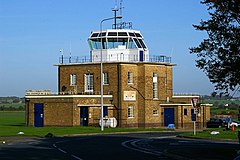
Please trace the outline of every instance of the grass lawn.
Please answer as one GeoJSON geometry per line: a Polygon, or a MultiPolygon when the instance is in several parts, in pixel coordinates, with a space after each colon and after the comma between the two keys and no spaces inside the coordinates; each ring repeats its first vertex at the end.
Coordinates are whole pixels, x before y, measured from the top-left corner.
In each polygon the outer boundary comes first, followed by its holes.
{"type": "Polygon", "coordinates": [[[193,132],[184,133],[180,135],[180,136],[196,138],[200,138],[215,139],[229,139],[238,141],[238,130],[240,130],[240,128],[235,128],[235,130],[233,133],[231,130],[227,130],[222,128],[210,128],[212,129],[207,129],[203,131],[198,131],[194,137],[193,132]],[[217,131],[220,133],[216,135],[209,134],[213,131],[217,131]]]}
{"type": "Polygon", "coordinates": [[[38,127],[40,128],[33,127],[29,127],[25,126],[25,112],[23,111],[1,111],[0,114],[0,137],[7,136],[23,136],[23,135],[18,135],[19,132],[24,132],[24,137],[25,136],[34,136],[43,137],[49,132],[56,136],[69,135],[78,134],[99,133],[105,133],[122,132],[126,132],[145,131],[161,131],[166,130],[168,129],[153,128],[155,129],[133,128],[105,128],[103,132],[101,130],[100,132],[100,127],[71,127],[38,127]]]}

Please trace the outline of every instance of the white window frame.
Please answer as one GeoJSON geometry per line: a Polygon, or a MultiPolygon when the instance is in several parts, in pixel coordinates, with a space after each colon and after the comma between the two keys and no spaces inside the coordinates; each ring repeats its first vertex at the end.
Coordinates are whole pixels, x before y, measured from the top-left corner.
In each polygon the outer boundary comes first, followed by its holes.
{"type": "Polygon", "coordinates": [[[158,99],[158,77],[157,73],[153,73],[153,99],[158,99]]]}
{"type": "Polygon", "coordinates": [[[70,77],[70,86],[76,86],[77,84],[77,75],[75,74],[71,74],[70,77]]]}
{"type": "Polygon", "coordinates": [[[128,118],[134,118],[134,109],[132,105],[131,105],[129,106],[128,107],[127,114],[128,118]]]}
{"type": "Polygon", "coordinates": [[[108,72],[104,72],[103,75],[103,85],[109,85],[109,83],[108,72]]]}
{"type": "Polygon", "coordinates": [[[153,109],[153,116],[158,116],[158,110],[157,109],[153,109]]]}
{"type": "Polygon", "coordinates": [[[128,84],[133,84],[133,72],[128,72],[128,84]]]}
{"type": "Polygon", "coordinates": [[[93,92],[94,90],[94,79],[93,74],[84,74],[84,84],[85,92],[93,92]]]}

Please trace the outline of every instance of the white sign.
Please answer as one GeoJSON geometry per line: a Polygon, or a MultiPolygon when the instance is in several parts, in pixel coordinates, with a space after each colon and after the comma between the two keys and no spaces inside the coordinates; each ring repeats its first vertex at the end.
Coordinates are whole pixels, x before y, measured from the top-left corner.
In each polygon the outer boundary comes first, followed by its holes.
{"type": "Polygon", "coordinates": [[[136,101],[136,91],[124,91],[124,101],[136,101]]]}

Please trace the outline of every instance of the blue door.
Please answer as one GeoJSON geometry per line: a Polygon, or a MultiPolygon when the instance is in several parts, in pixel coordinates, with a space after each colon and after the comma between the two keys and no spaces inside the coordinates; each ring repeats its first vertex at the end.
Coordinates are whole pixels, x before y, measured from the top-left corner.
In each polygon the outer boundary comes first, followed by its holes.
{"type": "Polygon", "coordinates": [[[103,107],[103,117],[109,116],[108,115],[108,107],[104,106],[103,107]]]}
{"type": "Polygon", "coordinates": [[[44,107],[43,103],[35,103],[34,106],[34,126],[37,127],[43,127],[43,117],[44,119],[43,114],[43,107],[44,107]]]}
{"type": "Polygon", "coordinates": [[[139,51],[139,61],[143,62],[144,60],[144,52],[143,51],[139,51]]]}
{"type": "Polygon", "coordinates": [[[80,125],[83,126],[88,126],[88,107],[80,107],[80,125]]]}
{"type": "Polygon", "coordinates": [[[174,124],[174,108],[164,108],[164,126],[168,126],[170,124],[174,124]]]}

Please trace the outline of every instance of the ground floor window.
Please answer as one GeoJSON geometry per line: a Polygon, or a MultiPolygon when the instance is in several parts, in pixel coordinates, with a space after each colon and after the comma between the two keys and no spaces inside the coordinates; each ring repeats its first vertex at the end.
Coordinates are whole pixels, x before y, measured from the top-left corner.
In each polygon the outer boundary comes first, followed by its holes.
{"type": "Polygon", "coordinates": [[[128,118],[133,118],[133,106],[128,106],[128,118]]]}
{"type": "Polygon", "coordinates": [[[157,109],[153,109],[153,116],[157,116],[158,114],[158,110],[157,109]]]}
{"type": "Polygon", "coordinates": [[[184,115],[187,116],[187,108],[185,108],[184,111],[184,115]]]}

